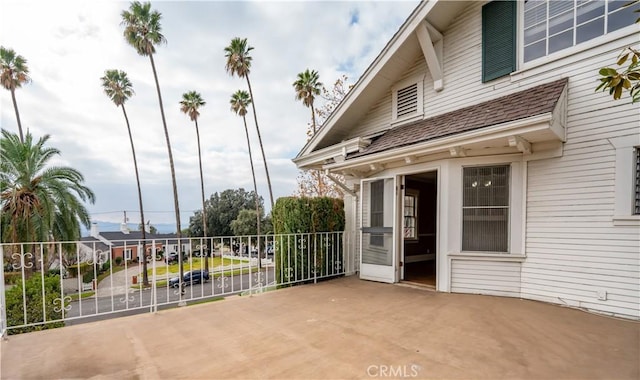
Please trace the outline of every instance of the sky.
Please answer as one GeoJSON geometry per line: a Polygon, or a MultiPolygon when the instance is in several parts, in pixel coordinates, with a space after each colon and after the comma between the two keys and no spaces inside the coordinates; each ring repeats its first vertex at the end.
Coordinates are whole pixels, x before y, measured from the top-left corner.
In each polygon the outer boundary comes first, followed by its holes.
{"type": "MultiPolygon", "coordinates": [[[[162,13],[161,25],[167,44],[158,47],[155,59],[175,164],[182,228],[188,227],[189,219],[201,206],[197,147],[194,123],[178,109],[182,94],[188,91],[198,91],[207,103],[200,111],[199,124],[206,196],[229,189],[253,189],[246,138],[242,119],[230,111],[229,102],[232,92],[247,89],[245,80],[229,76],[225,70],[224,48],[235,37],[247,38],[253,59],[250,76],[256,110],[275,198],[293,195],[298,171],[291,161],[305,144],[310,111],[296,100],[292,84],[298,73],[308,68],[319,71],[321,81],[328,87],[342,75],[347,75],[349,84],[354,84],[417,5],[415,1],[375,2],[371,1],[273,2],[164,1],[152,2],[152,8],[162,13]]],[[[125,70],[136,93],[125,105],[131,126],[139,166],[145,216],[151,224],[175,223],[169,162],[157,95],[149,58],[139,55],[123,39],[120,13],[131,3],[115,1],[64,1],[0,0],[0,44],[26,58],[32,82],[15,91],[23,128],[37,137],[50,135],[49,144],[62,152],[52,163],[76,168],[85,176],[85,183],[96,195],[95,203],[86,205],[93,221],[122,222],[125,210],[130,222],[136,223],[140,220],[134,168],[124,115],[103,93],[100,78],[107,69],[125,70]]],[[[259,192],[269,212],[269,194],[252,113],[247,118],[259,192]]],[[[9,90],[0,90],[0,127],[17,133],[17,125],[9,90]]]]}

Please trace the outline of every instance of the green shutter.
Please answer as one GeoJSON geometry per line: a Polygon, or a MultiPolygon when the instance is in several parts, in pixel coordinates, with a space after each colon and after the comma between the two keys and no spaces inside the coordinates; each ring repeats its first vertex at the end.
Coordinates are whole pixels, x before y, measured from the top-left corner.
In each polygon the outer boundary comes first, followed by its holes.
{"type": "Polygon", "coordinates": [[[482,6],[482,46],[483,76],[482,81],[486,82],[506,75],[516,70],[516,1],[493,1],[482,6]]]}

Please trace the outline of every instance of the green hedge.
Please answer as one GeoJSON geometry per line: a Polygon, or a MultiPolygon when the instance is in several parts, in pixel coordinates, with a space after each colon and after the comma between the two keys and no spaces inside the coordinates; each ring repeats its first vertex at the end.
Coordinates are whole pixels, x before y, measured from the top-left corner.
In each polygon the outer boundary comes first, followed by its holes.
{"type": "Polygon", "coordinates": [[[332,277],[341,274],[343,269],[343,252],[342,235],[336,232],[344,231],[345,223],[344,204],[342,199],[323,197],[312,198],[302,197],[287,197],[278,199],[272,212],[274,232],[277,236],[275,242],[276,254],[276,281],[281,284],[291,282],[312,280],[318,278],[332,277]]]}
{"type": "MultiPolygon", "coordinates": [[[[39,274],[35,274],[24,282],[24,294],[26,302],[26,324],[34,323],[37,325],[11,329],[7,333],[14,334],[49,329],[64,326],[64,322],[59,320],[62,318],[61,284],[59,276],[44,276],[44,287],[43,284],[43,276],[39,274]],[[57,322],[37,324],[45,321],[43,309],[43,305],[46,312],[46,321],[58,320],[57,322]]],[[[23,301],[23,282],[19,281],[17,285],[6,291],[7,326],[11,327],[25,324],[25,311],[23,301]]],[[[68,306],[68,301],[65,299],[64,306],[68,306]]]]}

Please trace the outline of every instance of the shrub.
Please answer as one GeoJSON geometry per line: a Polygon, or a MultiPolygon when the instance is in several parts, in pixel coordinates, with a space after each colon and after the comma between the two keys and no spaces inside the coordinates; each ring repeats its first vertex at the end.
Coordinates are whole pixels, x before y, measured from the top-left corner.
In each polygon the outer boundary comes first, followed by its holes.
{"type": "Polygon", "coordinates": [[[93,265],[85,262],[81,263],[74,264],[67,267],[67,269],[70,277],[76,277],[79,275],[83,275],[88,272],[93,270],[93,265]]]}
{"type": "Polygon", "coordinates": [[[89,283],[96,278],[95,273],[92,271],[85,273],[84,274],[82,278],[83,283],[89,283]]]}
{"type": "Polygon", "coordinates": [[[12,284],[12,285],[16,284],[20,282],[22,278],[22,273],[20,272],[5,272],[4,275],[4,280],[5,284],[12,284]]]}
{"type": "Polygon", "coordinates": [[[276,234],[295,234],[288,237],[276,238],[276,276],[278,283],[296,280],[309,280],[318,277],[326,277],[340,274],[342,270],[343,258],[343,245],[340,235],[329,233],[344,231],[345,223],[344,204],[342,199],[326,197],[309,198],[305,197],[289,197],[278,199],[272,212],[274,230],[276,234]],[[327,234],[316,234],[321,232],[327,232],[327,234]]]}
{"type": "Polygon", "coordinates": [[[62,306],[65,306],[69,303],[65,301],[65,305],[61,305],[61,289],[60,278],[57,276],[44,276],[37,274],[23,282],[20,280],[16,286],[6,291],[6,300],[7,326],[11,327],[25,324],[25,314],[26,316],[26,324],[33,323],[37,325],[13,329],[8,330],[8,334],[14,334],[55,328],[64,326],[64,321],[61,321],[62,317],[62,306]],[[26,306],[26,310],[23,305],[23,285],[24,287],[26,306]]]}
{"type": "Polygon", "coordinates": [[[111,264],[110,260],[107,260],[106,262],[102,264],[100,271],[101,273],[104,272],[109,271],[111,264]]]}
{"type": "Polygon", "coordinates": [[[121,256],[117,256],[115,259],[116,266],[117,264],[118,266],[121,265],[121,264],[123,260],[121,256]]]}

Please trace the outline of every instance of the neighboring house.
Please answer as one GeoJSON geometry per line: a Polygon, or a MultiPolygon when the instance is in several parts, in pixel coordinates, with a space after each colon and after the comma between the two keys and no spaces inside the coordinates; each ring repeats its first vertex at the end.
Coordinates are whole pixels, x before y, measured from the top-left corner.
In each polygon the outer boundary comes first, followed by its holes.
{"type": "Polygon", "coordinates": [[[347,256],[362,279],[387,282],[414,281],[432,285],[437,291],[507,296],[544,301],[632,319],[640,319],[640,106],[631,104],[629,96],[615,102],[608,93],[596,92],[599,68],[616,63],[618,54],[627,46],[639,47],[639,26],[632,8],[620,8],[628,1],[538,1],[523,2],[430,1],[419,4],[323,126],[293,161],[302,169],[317,169],[345,175],[346,237],[347,256]]]}
{"type": "MultiPolygon", "coordinates": [[[[90,232],[91,236],[82,238],[79,247],[82,256],[80,262],[90,261],[94,251],[99,263],[105,262],[110,257],[115,261],[119,257],[124,261],[140,260],[142,253],[142,231],[130,231],[124,223],[120,231],[99,231],[97,224],[93,223],[90,232]]],[[[176,234],[153,234],[146,232],[145,249],[148,257],[152,255],[153,248],[155,245],[156,256],[160,257],[177,251],[178,243],[176,234]]],[[[181,242],[182,248],[184,253],[190,253],[190,242],[188,238],[181,242]]]]}

